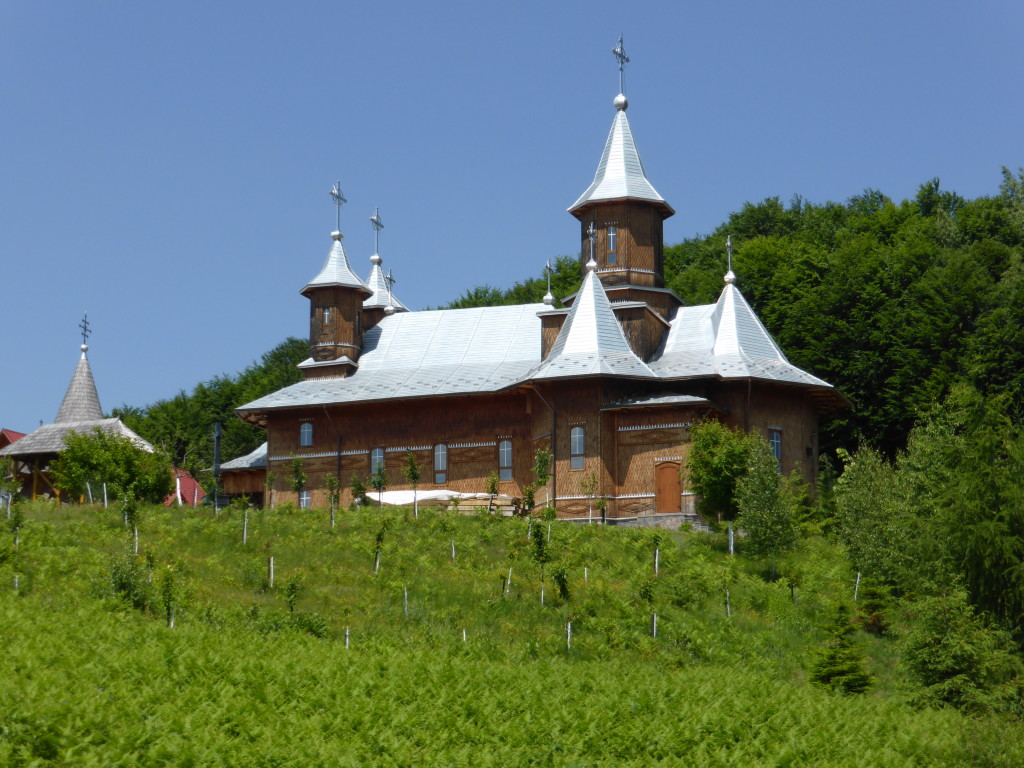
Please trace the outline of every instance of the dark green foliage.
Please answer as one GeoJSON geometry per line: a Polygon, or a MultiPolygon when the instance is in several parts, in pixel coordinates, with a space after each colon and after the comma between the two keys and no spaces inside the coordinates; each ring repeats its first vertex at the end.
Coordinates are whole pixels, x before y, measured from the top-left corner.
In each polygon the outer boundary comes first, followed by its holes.
{"type": "MultiPolygon", "coordinates": [[[[510,289],[504,290],[488,285],[475,287],[466,291],[463,295],[447,304],[445,308],[454,309],[487,306],[510,305],[541,302],[547,290],[547,279],[543,272],[540,277],[528,279],[514,284],[510,289]]],[[[556,299],[561,300],[578,290],[582,281],[579,260],[569,256],[559,256],[552,261],[551,290],[556,299]]]]}
{"type": "Polygon", "coordinates": [[[560,564],[552,569],[551,576],[552,580],[555,584],[558,590],[559,596],[562,601],[567,603],[570,599],[570,592],[568,576],[568,572],[564,564],[560,564]]]}
{"type": "Polygon", "coordinates": [[[109,584],[114,595],[125,600],[133,607],[144,612],[152,604],[152,595],[148,579],[148,570],[145,566],[143,559],[127,551],[111,563],[109,571],[109,584]]]}
{"type": "Polygon", "coordinates": [[[903,640],[904,661],[910,674],[922,689],[916,698],[919,703],[930,705],[947,705],[974,711],[983,711],[1003,704],[999,700],[999,686],[1021,675],[1021,662],[1009,653],[1010,640],[1007,634],[988,627],[978,618],[961,590],[953,590],[947,593],[918,600],[911,608],[914,625],[903,640]]]}
{"type": "Polygon", "coordinates": [[[885,585],[869,580],[861,582],[858,600],[859,623],[862,629],[871,634],[882,636],[889,634],[890,628],[889,614],[891,610],[892,601],[890,588],[885,585]]]}
{"type": "Polygon", "coordinates": [[[847,694],[863,693],[871,687],[872,679],[865,669],[865,655],[863,649],[854,643],[855,628],[851,622],[848,609],[841,605],[837,610],[835,619],[829,628],[830,635],[823,650],[819,651],[810,671],[811,680],[837,692],[847,694]]]}
{"type": "Polygon", "coordinates": [[[284,590],[284,598],[287,606],[290,613],[294,613],[298,600],[302,593],[303,589],[303,585],[301,580],[298,576],[293,576],[286,582],[284,590]]]}
{"type": "Polygon", "coordinates": [[[143,451],[128,437],[96,430],[90,434],[70,433],[65,436],[65,449],[52,466],[52,473],[58,487],[74,496],[85,495],[87,482],[96,490],[105,482],[116,499],[130,488],[139,501],[156,503],[163,500],[174,486],[171,464],[160,450],[153,452],[143,451]]]}

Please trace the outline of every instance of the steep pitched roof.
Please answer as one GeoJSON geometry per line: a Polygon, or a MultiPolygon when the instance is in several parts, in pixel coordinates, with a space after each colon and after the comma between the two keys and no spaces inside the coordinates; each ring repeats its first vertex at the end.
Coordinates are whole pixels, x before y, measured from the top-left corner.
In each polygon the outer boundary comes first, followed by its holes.
{"type": "Polygon", "coordinates": [[[601,374],[636,377],[655,377],[654,372],[632,352],[594,268],[588,274],[570,309],[559,333],[546,359],[529,374],[528,379],[548,379],[601,374]]]}
{"type": "Polygon", "coordinates": [[[332,236],[334,243],[320,271],[301,291],[302,295],[307,295],[310,290],[320,287],[347,287],[359,289],[368,295],[373,292],[353,273],[342,243],[342,236],[340,232],[333,232],[332,236]]]}
{"type": "Polygon", "coordinates": [[[103,417],[94,380],[86,354],[88,348],[83,344],[81,357],[74,372],[54,423],[64,423],[101,420],[103,417]]]}
{"type": "Polygon", "coordinates": [[[366,282],[367,287],[374,293],[363,302],[363,307],[369,309],[384,308],[390,304],[397,312],[405,312],[409,309],[390,292],[381,265],[380,255],[375,254],[371,259],[373,265],[369,276],[366,282]]]}
{"type": "Polygon", "coordinates": [[[704,376],[716,376],[722,378],[752,378],[832,388],[829,384],[791,364],[735,285],[730,282],[726,285],[715,304],[681,308],[673,319],[669,333],[659,355],[649,365],[662,378],[690,378],[704,376]]]}
{"type": "Polygon", "coordinates": [[[675,212],[648,181],[634,141],[624,106],[617,110],[593,182],[568,210],[573,214],[596,202],[628,199],[656,203],[665,210],[667,216],[675,212]]]}

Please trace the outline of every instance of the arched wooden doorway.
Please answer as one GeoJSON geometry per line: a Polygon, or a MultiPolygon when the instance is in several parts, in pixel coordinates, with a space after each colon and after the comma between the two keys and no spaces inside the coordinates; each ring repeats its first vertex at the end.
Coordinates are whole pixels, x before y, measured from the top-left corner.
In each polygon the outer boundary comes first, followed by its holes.
{"type": "Polygon", "coordinates": [[[680,466],[679,462],[670,462],[658,463],[655,467],[656,499],[656,512],[660,514],[681,513],[681,487],[680,466]]]}

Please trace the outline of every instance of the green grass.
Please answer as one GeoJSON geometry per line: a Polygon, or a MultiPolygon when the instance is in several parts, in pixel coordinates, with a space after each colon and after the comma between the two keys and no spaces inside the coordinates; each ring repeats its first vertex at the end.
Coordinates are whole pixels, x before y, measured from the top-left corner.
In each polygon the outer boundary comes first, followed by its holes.
{"type": "Polygon", "coordinates": [[[277,510],[253,513],[245,548],[238,515],[147,508],[142,517],[139,559],[125,556],[129,538],[115,511],[33,505],[16,552],[6,531],[0,538],[0,765],[587,765],[893,765],[1019,765],[1024,763],[1024,728],[1014,720],[970,719],[952,710],[918,710],[907,707],[893,640],[862,637],[878,686],[866,696],[839,696],[808,684],[806,670],[834,605],[849,596],[849,573],[841,554],[824,541],[810,541],[779,569],[798,582],[796,606],[787,582],[765,583],[760,562],[726,555],[713,535],[553,524],[545,606],[540,605],[540,567],[532,560],[526,521],[423,511],[418,521],[406,510],[343,512],[332,531],[323,512],[277,510]],[[111,592],[111,567],[116,562],[133,564],[145,610],[137,610],[111,592]],[[166,628],[157,591],[168,564],[173,565],[180,596],[174,629],[166,628]],[[560,601],[549,573],[558,564],[569,573],[570,601],[560,601]],[[296,578],[303,585],[293,615],[286,606],[285,585],[296,578]],[[375,539],[385,520],[380,572],[373,573],[375,539]],[[266,584],[266,559],[275,558],[275,587],[266,584]],[[659,613],[659,637],[650,637],[650,613],[659,613]],[[654,546],[661,547],[660,575],[653,577],[654,546]],[[500,589],[511,565],[514,577],[507,597],[500,589]],[[725,616],[724,591],[729,583],[733,616],[725,616]],[[565,621],[573,622],[572,649],[566,649],[565,621]]]}

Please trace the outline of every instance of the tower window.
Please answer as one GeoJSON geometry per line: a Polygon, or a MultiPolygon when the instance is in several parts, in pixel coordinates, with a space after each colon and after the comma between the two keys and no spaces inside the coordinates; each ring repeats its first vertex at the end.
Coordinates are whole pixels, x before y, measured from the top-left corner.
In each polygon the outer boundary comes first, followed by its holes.
{"type": "Polygon", "coordinates": [[[434,484],[443,484],[447,482],[447,446],[444,444],[439,444],[434,447],[434,484]]]}
{"type": "Polygon", "coordinates": [[[322,332],[325,333],[329,332],[330,328],[331,318],[331,307],[324,307],[322,311],[322,332]]]}
{"type": "Polygon", "coordinates": [[[585,437],[584,427],[572,427],[570,434],[570,469],[584,469],[585,437]]]}
{"type": "Polygon", "coordinates": [[[308,447],[313,445],[313,425],[309,422],[305,422],[300,425],[299,436],[299,443],[300,447],[308,447]]]}
{"type": "Polygon", "coordinates": [[[610,266],[616,264],[617,260],[617,225],[609,225],[607,228],[607,262],[610,266]]]}
{"type": "Polygon", "coordinates": [[[781,472],[782,448],[782,430],[777,428],[770,428],[768,431],[768,440],[772,453],[775,458],[781,472]]]}
{"type": "Polygon", "coordinates": [[[499,442],[498,450],[499,468],[499,480],[504,481],[512,481],[512,442],[509,440],[503,440],[499,442]]]}
{"type": "Polygon", "coordinates": [[[374,448],[371,452],[370,470],[371,474],[377,474],[379,470],[383,467],[384,461],[384,450],[381,448],[374,448]]]}

